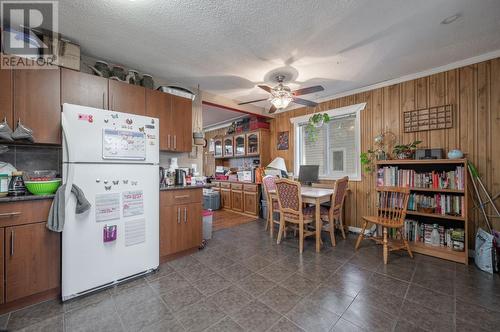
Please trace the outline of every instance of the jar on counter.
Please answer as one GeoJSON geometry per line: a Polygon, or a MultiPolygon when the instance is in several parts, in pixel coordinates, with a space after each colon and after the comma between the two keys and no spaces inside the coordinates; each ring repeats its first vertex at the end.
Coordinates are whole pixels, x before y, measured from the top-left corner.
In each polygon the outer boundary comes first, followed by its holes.
{"type": "Polygon", "coordinates": [[[8,193],[11,196],[22,196],[26,194],[26,189],[23,178],[23,172],[21,171],[15,171],[17,172],[12,172],[12,176],[9,184],[8,193]]]}
{"type": "Polygon", "coordinates": [[[2,173],[1,175],[0,173],[0,197],[4,197],[8,195],[9,181],[9,174],[2,173]]]}

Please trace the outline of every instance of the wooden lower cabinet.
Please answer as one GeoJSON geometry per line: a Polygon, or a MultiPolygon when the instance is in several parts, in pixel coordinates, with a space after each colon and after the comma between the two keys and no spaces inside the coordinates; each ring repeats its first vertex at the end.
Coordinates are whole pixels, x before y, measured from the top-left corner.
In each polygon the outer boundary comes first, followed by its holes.
{"type": "Polygon", "coordinates": [[[238,212],[244,213],[249,215],[258,216],[260,211],[259,197],[260,198],[259,184],[224,181],[222,182],[213,182],[212,185],[213,185],[212,189],[220,192],[221,208],[238,212]]]}
{"type": "Polygon", "coordinates": [[[0,262],[2,262],[2,264],[0,264],[0,304],[2,304],[6,301],[4,301],[5,292],[4,271],[4,263],[3,265],[4,259],[4,247],[5,249],[4,242],[4,236],[5,232],[3,228],[1,228],[0,231],[0,262]]]}
{"type": "Polygon", "coordinates": [[[182,190],[160,191],[160,259],[164,261],[177,254],[200,246],[202,239],[202,189],[188,189],[182,190]]]}
{"type": "Polygon", "coordinates": [[[45,222],[32,224],[6,227],[4,236],[5,244],[5,302],[9,302],[48,290],[60,287],[60,234],[49,231],[46,227],[45,222]]]}
{"type": "Polygon", "coordinates": [[[244,191],[236,190],[232,190],[231,192],[232,202],[231,208],[235,211],[242,212],[244,211],[243,192],[244,191]]]}
{"type": "Polygon", "coordinates": [[[231,199],[231,190],[229,189],[222,188],[220,189],[221,201],[221,207],[225,209],[231,209],[232,204],[231,199]]]}
{"type": "Polygon", "coordinates": [[[258,215],[259,211],[258,204],[258,193],[256,192],[244,192],[243,194],[244,208],[244,212],[248,214],[258,215]]]}

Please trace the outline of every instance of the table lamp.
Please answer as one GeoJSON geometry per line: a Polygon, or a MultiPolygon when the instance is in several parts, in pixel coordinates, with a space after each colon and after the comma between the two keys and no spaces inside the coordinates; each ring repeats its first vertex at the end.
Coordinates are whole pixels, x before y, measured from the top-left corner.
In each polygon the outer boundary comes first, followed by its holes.
{"type": "Polygon", "coordinates": [[[281,171],[281,177],[286,178],[288,178],[286,165],[285,160],[281,157],[277,157],[265,168],[269,168],[281,171]]]}

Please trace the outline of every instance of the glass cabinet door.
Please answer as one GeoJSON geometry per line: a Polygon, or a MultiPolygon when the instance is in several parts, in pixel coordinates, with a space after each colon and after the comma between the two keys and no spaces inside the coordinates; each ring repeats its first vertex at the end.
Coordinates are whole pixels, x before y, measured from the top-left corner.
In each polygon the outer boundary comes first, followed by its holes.
{"type": "Polygon", "coordinates": [[[247,147],[246,154],[249,155],[258,155],[259,153],[259,148],[260,140],[259,133],[257,132],[255,133],[251,133],[246,135],[247,143],[247,147]]]}
{"type": "Polygon", "coordinates": [[[234,138],[234,143],[235,149],[234,154],[237,156],[241,156],[245,155],[245,136],[243,135],[239,135],[234,138]]]}
{"type": "Polygon", "coordinates": [[[217,139],[215,140],[214,141],[214,156],[217,157],[222,157],[223,155],[222,139],[217,139]]]}
{"type": "Polygon", "coordinates": [[[225,157],[232,157],[233,155],[233,138],[231,137],[225,137],[223,143],[224,147],[223,152],[225,157]]]}

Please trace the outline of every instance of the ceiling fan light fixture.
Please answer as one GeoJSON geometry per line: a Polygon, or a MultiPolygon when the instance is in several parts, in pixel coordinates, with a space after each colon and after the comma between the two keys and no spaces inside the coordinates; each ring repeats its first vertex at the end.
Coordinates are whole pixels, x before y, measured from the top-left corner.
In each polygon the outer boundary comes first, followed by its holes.
{"type": "Polygon", "coordinates": [[[274,89],[273,90],[272,88],[270,101],[274,107],[278,109],[278,110],[286,108],[293,100],[293,99],[292,95],[290,91],[286,89],[283,89],[283,87],[279,87],[274,89]]]}

